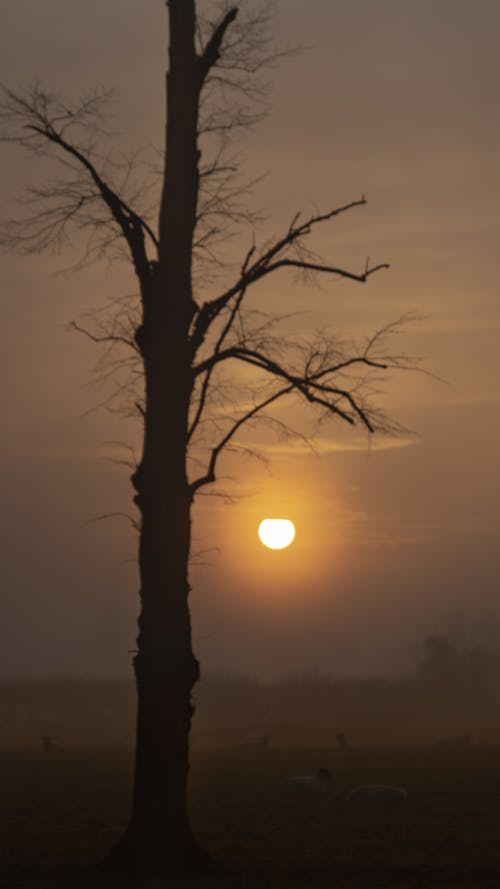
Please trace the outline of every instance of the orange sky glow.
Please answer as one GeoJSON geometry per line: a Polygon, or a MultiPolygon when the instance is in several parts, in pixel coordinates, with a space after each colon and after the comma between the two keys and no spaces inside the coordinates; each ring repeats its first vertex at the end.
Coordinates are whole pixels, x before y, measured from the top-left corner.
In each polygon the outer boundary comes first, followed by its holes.
{"type": "MultiPolygon", "coordinates": [[[[362,269],[367,258],[392,265],[362,286],[347,281],[300,281],[284,273],[256,289],[251,307],[286,315],[281,328],[285,337],[306,337],[321,329],[357,342],[400,316],[418,315],[399,332],[394,348],[419,358],[428,373],[404,372],[379,385],[373,398],[405,428],[397,437],[374,437],[331,423],[316,424],[314,415],[292,403],[280,407],[280,418],[300,433],[287,439],[262,426],[246,430],[222,464],[219,497],[201,496],[194,510],[192,600],[195,645],[205,671],[270,677],[316,671],[337,675],[396,674],[411,671],[421,639],[433,632],[449,634],[461,642],[499,647],[500,423],[500,272],[497,260],[500,222],[499,5],[491,0],[376,0],[281,1],[277,4],[276,37],[279,44],[311,47],[276,67],[270,114],[244,142],[249,174],[267,173],[250,200],[268,216],[254,233],[259,243],[284,229],[299,209],[306,215],[367,195],[368,203],[320,230],[313,249],[348,268],[362,269]],[[266,550],[257,537],[258,522],[267,517],[289,518],[298,530],[294,544],[281,552],[266,550]]],[[[135,533],[125,517],[92,522],[104,513],[133,513],[126,461],[139,448],[138,422],[97,408],[107,394],[91,371],[98,357],[93,344],[66,329],[68,322],[135,288],[126,267],[118,262],[69,275],[54,275],[78,256],[78,243],[64,255],[23,257],[3,253],[1,272],[3,320],[2,433],[0,444],[3,502],[3,671],[9,675],[71,674],[91,676],[128,676],[138,613],[135,533]]],[[[96,83],[119,87],[116,128],[124,146],[161,144],[166,35],[164,3],[139,4],[133,0],[5,1],[0,39],[0,81],[14,87],[39,81],[76,97],[96,83]]],[[[42,174],[11,146],[0,146],[2,215],[11,215],[19,188],[42,174]]],[[[238,262],[253,239],[252,229],[228,245],[228,257],[238,262]]],[[[197,280],[199,296],[211,295],[215,284],[197,280]]]]}

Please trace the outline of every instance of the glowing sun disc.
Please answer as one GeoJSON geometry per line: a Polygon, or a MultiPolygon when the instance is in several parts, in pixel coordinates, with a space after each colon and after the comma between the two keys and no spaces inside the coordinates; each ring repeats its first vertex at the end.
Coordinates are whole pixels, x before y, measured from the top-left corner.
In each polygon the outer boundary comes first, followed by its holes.
{"type": "Polygon", "coordinates": [[[260,524],[258,530],[258,536],[262,543],[267,547],[274,550],[283,549],[289,546],[293,541],[295,537],[295,527],[292,521],[285,519],[264,519],[260,524]]]}

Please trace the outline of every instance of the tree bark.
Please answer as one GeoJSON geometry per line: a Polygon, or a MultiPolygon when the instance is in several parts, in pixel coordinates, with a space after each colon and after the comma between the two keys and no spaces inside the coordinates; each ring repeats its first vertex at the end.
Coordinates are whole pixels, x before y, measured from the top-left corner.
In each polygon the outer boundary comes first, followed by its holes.
{"type": "Polygon", "coordinates": [[[195,310],[191,282],[192,247],[198,187],[197,123],[199,95],[194,44],[195,13],[194,0],[169,0],[170,60],[167,87],[166,158],[160,216],[159,260],[141,282],[143,318],[135,337],[143,356],[145,375],[144,443],[141,462],[132,479],[142,520],[139,550],[141,612],[139,619],[138,649],[134,661],[138,699],[134,792],[131,819],[124,835],[107,862],[111,869],[146,874],[159,874],[207,866],[209,858],[198,846],[191,832],[187,809],[189,731],[193,710],[191,691],[199,676],[199,666],[192,650],[188,577],[191,497],[186,471],[188,417],[193,381],[188,330],[195,310]]]}
{"type": "Polygon", "coordinates": [[[143,458],[133,480],[142,517],[139,557],[141,581],[141,613],[139,619],[138,651],[134,659],[138,701],[134,796],[130,825],[115,853],[132,871],[157,873],[188,868],[199,862],[200,855],[190,829],[186,804],[188,769],[188,743],[190,724],[194,709],[191,702],[191,691],[199,675],[198,663],[192,651],[189,605],[188,564],[190,545],[190,497],[185,470],[185,442],[189,383],[176,351],[172,350],[147,373],[147,403],[143,458]]]}

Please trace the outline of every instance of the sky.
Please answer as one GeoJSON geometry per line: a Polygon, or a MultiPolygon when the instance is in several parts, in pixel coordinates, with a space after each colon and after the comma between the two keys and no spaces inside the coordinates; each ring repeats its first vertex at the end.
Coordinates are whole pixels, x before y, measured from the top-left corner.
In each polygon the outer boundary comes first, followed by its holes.
{"type": "MultiPolygon", "coordinates": [[[[249,172],[266,174],[252,199],[268,217],[256,237],[279,233],[299,209],[305,214],[367,196],[368,203],[320,230],[314,245],[323,256],[359,271],[367,256],[392,266],[365,284],[322,280],[307,286],[283,274],[257,295],[255,306],[295,313],[294,332],[328,328],[340,336],[361,338],[401,316],[419,316],[399,333],[396,350],[421,358],[425,373],[399,373],[381,387],[378,403],[411,432],[392,438],[350,434],[333,422],[314,429],[311,415],[290,417],[317,439],[314,455],[300,440],[282,442],[258,431],[241,442],[258,448],[270,463],[228,457],[223,469],[234,502],[204,497],[195,509],[191,604],[195,645],[204,673],[239,673],[268,679],[287,674],[400,675],[415,669],[425,636],[442,632],[464,646],[500,647],[499,565],[500,327],[498,246],[500,231],[499,5],[490,0],[280,0],[274,31],[278,45],[304,47],[274,69],[270,114],[244,141],[249,172]],[[297,541],[283,553],[266,552],[256,537],[259,519],[276,513],[296,521],[297,541]]],[[[98,357],[93,344],[68,330],[68,323],[133,288],[126,267],[96,265],[77,274],[59,274],[75,256],[2,254],[0,273],[3,326],[0,467],[2,489],[0,675],[129,676],[138,607],[135,532],[124,516],[95,521],[108,513],[132,513],[126,461],[140,439],[138,424],[98,408],[105,395],[93,372],[98,357]]],[[[165,8],[159,0],[71,0],[3,0],[0,42],[0,82],[16,88],[41,81],[48,89],[76,97],[98,83],[119,88],[115,139],[125,146],[161,145],[166,38],[165,8]]],[[[0,189],[3,219],[16,213],[15,195],[44,172],[12,146],[1,146],[0,189]]]]}

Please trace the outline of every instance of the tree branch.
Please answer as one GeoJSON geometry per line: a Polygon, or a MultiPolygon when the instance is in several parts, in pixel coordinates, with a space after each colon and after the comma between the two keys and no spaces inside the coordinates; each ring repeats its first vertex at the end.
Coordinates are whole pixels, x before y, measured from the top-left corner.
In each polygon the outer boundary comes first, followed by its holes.
{"type": "Polygon", "coordinates": [[[144,230],[149,234],[156,246],[159,244],[151,230],[143,220],[126,205],[101,177],[92,163],[82,152],[66,140],[49,125],[45,127],[32,124],[27,127],[61,148],[65,152],[76,159],[88,172],[119,228],[129,247],[136,271],[140,280],[149,272],[149,263],[145,249],[144,236],[144,230]]]}
{"type": "MultiPolygon", "coordinates": [[[[103,115],[101,106],[110,98],[99,91],[73,109],[36,87],[26,95],[3,89],[4,99],[0,106],[0,120],[10,128],[13,124],[17,131],[1,135],[3,141],[15,142],[36,155],[43,155],[45,143],[57,147],[88,176],[96,188],[96,192],[85,193],[84,188],[77,201],[75,197],[75,183],[67,182],[69,204],[46,209],[41,221],[48,218],[50,225],[42,240],[42,245],[46,247],[46,240],[53,230],[56,241],[65,225],[91,201],[100,197],[127,244],[139,279],[143,281],[150,273],[151,266],[146,252],[145,235],[157,249],[158,239],[148,223],[122,199],[103,177],[91,159],[93,148],[91,135],[102,135],[102,130],[96,123],[103,115]],[[87,147],[83,148],[68,139],[68,130],[83,127],[89,141],[87,147]],[[62,212],[59,220],[57,216],[58,208],[62,212]]],[[[51,195],[48,188],[35,189],[31,193],[32,199],[50,200],[51,195]]],[[[56,196],[60,201],[66,197],[64,184],[59,184],[56,196]]],[[[74,171],[75,167],[68,161],[67,166],[74,171]]]]}
{"type": "Polygon", "coordinates": [[[387,263],[371,266],[367,263],[362,273],[354,273],[340,267],[279,255],[300,244],[300,239],[308,236],[316,226],[353,208],[367,203],[364,195],[361,199],[354,201],[323,214],[318,214],[310,217],[302,223],[298,223],[299,215],[294,217],[285,235],[276,241],[253,262],[249,262],[254,250],[248,254],[239,278],[231,287],[218,297],[203,304],[195,317],[191,337],[193,353],[197,351],[203,342],[211,325],[232,298],[266,276],[283,267],[291,267],[322,272],[335,275],[364,283],[372,273],[388,267],[387,263]]]}
{"type": "Polygon", "coordinates": [[[69,328],[82,334],[95,343],[119,343],[127,346],[133,349],[134,351],[139,352],[139,348],[132,339],[128,339],[121,335],[109,334],[97,335],[82,327],[77,322],[73,321],[69,323],[69,328]]]}
{"type": "Polygon", "coordinates": [[[198,490],[202,487],[208,484],[214,483],[216,479],[215,471],[219,455],[226,448],[230,441],[243,424],[249,421],[265,408],[287,393],[292,391],[293,386],[289,386],[274,393],[270,396],[256,405],[249,411],[235,422],[228,432],[212,450],[207,472],[191,483],[190,488],[191,497],[193,498],[198,490]]]}
{"type": "MultiPolygon", "coordinates": [[[[237,345],[236,345],[218,353],[215,353],[194,368],[194,374],[199,374],[213,367],[218,363],[232,358],[245,361],[279,376],[291,379],[296,379],[277,364],[275,360],[271,359],[263,353],[237,345]]],[[[327,367],[311,375],[306,375],[304,379],[311,382],[329,374],[337,373],[357,364],[361,364],[380,369],[387,369],[387,364],[367,357],[367,355],[360,355],[342,361],[336,364],[327,367]]]]}
{"type": "Polygon", "coordinates": [[[361,364],[386,370],[387,365],[359,356],[322,369],[311,375],[301,375],[292,373],[265,355],[253,350],[236,347],[228,350],[220,356],[220,360],[234,358],[250,364],[274,376],[288,381],[294,389],[304,396],[309,403],[316,403],[339,415],[343,419],[351,424],[355,422],[352,416],[340,408],[337,404],[326,398],[327,395],[347,401],[354,413],[370,432],[374,432],[374,427],[370,421],[368,415],[347,390],[339,387],[323,383],[319,385],[318,381],[330,376],[356,364],[361,364]],[[324,393],[325,398],[316,393],[324,393]]]}
{"type": "Polygon", "coordinates": [[[383,418],[378,416],[356,393],[366,381],[361,378],[349,387],[336,385],[331,378],[358,366],[384,370],[390,367],[404,367],[408,364],[403,355],[392,359],[370,357],[370,352],[383,335],[392,332],[395,326],[391,324],[379,331],[369,339],[363,353],[349,358],[340,358],[334,362],[327,360],[333,355],[333,347],[326,342],[324,349],[312,349],[302,372],[289,371],[275,359],[258,350],[237,345],[226,349],[217,349],[211,357],[194,369],[196,373],[206,373],[195,419],[192,428],[192,432],[199,423],[207,395],[211,375],[216,365],[229,359],[235,359],[249,364],[277,379],[285,381],[285,385],[261,401],[237,419],[212,450],[207,471],[192,483],[191,492],[193,497],[199,488],[216,481],[216,466],[220,455],[240,428],[280,398],[295,392],[306,400],[309,404],[316,405],[337,416],[352,426],[360,421],[370,434],[383,427],[383,418]]]}
{"type": "MultiPolygon", "coordinates": [[[[193,368],[195,375],[205,375],[204,383],[206,391],[215,367],[231,359],[248,364],[272,378],[285,384],[279,391],[279,397],[295,392],[311,405],[321,407],[328,415],[335,415],[352,426],[360,422],[370,434],[378,430],[401,431],[402,427],[390,422],[366,400],[370,383],[375,381],[373,371],[390,369],[415,369],[415,363],[406,354],[391,354],[384,345],[386,338],[393,335],[404,322],[414,318],[404,317],[381,328],[369,337],[361,349],[354,343],[350,344],[355,354],[348,355],[348,345],[324,335],[310,343],[286,342],[286,354],[293,354],[293,349],[301,355],[300,367],[286,367],[279,357],[279,344],[272,339],[262,341],[262,347],[251,345],[252,334],[227,348],[216,348],[211,356],[193,368]],[[366,368],[367,374],[355,373],[366,368]]],[[[215,450],[215,460],[235,433],[248,419],[252,419],[271,402],[266,399],[237,419],[229,431],[223,434],[215,450]]],[[[204,390],[203,405],[198,406],[198,423],[208,394],[204,390]]],[[[208,484],[213,474],[209,469],[203,476],[204,484],[208,484]]],[[[273,402],[277,399],[278,393],[274,392],[270,397],[273,402]]]]}
{"type": "Polygon", "coordinates": [[[284,258],[266,267],[265,274],[268,274],[282,267],[293,267],[301,269],[327,273],[336,275],[350,279],[359,282],[364,283],[371,274],[380,270],[389,268],[389,264],[383,263],[369,267],[365,267],[365,271],[361,274],[353,273],[347,270],[337,267],[305,261],[284,258]]]}
{"type": "Polygon", "coordinates": [[[223,39],[228,27],[235,20],[239,10],[234,6],[226,14],[220,23],[214,29],[212,35],[208,41],[202,54],[197,60],[197,66],[199,81],[199,88],[201,89],[211,68],[215,65],[220,57],[220,51],[223,39]]]}
{"type": "MultiPolygon", "coordinates": [[[[212,373],[218,361],[214,360],[212,364],[205,364],[205,376],[201,388],[200,396],[194,418],[188,432],[188,442],[190,441],[201,420],[205,406],[210,384],[212,373]]],[[[213,357],[221,356],[221,350],[224,342],[232,327],[235,318],[239,310],[245,294],[245,288],[238,296],[231,310],[229,317],[220,334],[214,348],[213,357]]],[[[193,372],[197,377],[202,371],[195,368],[193,372]]],[[[250,256],[252,251],[249,251],[247,258],[250,256]]]]}

